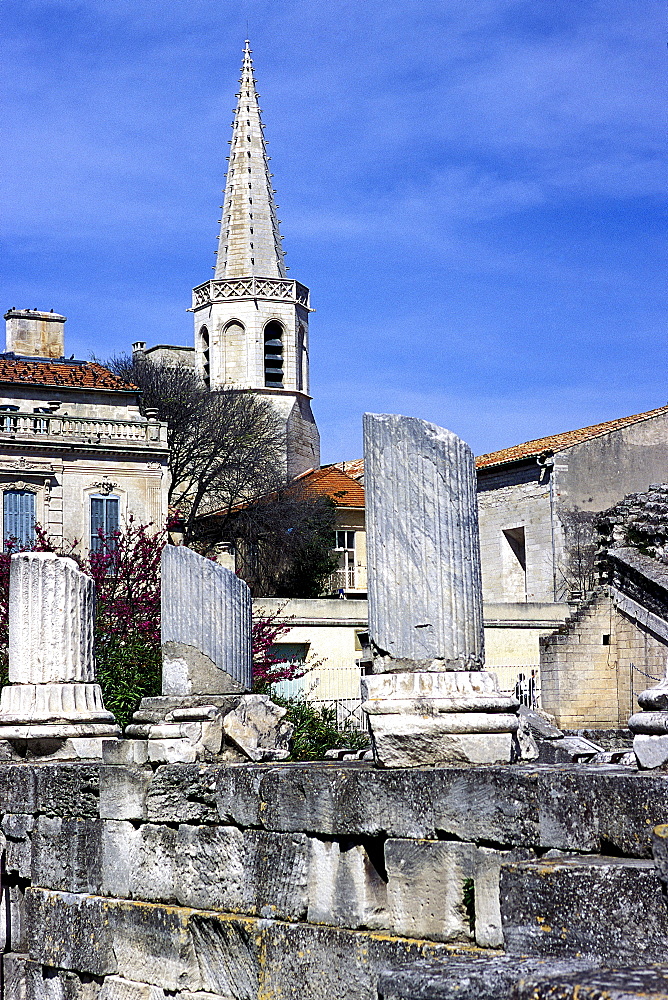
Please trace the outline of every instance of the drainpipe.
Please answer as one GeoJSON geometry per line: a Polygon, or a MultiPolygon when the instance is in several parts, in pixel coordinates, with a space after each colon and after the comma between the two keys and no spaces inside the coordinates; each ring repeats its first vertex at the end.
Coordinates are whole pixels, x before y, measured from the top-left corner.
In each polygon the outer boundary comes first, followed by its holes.
{"type": "Polygon", "coordinates": [[[550,516],[552,562],[553,592],[553,600],[556,604],[557,598],[557,578],[556,555],[555,526],[555,507],[554,484],[554,452],[551,450],[546,450],[537,456],[536,462],[541,470],[539,482],[543,482],[546,477],[549,478],[550,516]]]}

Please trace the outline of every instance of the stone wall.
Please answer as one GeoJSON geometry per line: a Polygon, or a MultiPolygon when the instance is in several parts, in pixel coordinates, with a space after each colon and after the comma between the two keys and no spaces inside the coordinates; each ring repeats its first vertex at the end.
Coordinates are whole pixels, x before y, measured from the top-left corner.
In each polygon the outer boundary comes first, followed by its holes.
{"type": "Polygon", "coordinates": [[[483,590],[485,602],[555,602],[552,524],[549,480],[540,481],[542,471],[535,462],[526,468],[498,471],[478,475],[478,498],[483,590]],[[505,533],[521,527],[524,532],[526,570],[523,569],[505,533]]]}
{"type": "Polygon", "coordinates": [[[665,670],[667,647],[652,631],[619,611],[606,588],[600,590],[581,606],[578,612],[552,634],[540,639],[540,666],[542,707],[555,716],[559,727],[569,729],[626,726],[628,719],[637,709],[636,696],[662,677],[665,670]]]}
{"type": "MultiPolygon", "coordinates": [[[[298,1000],[375,1000],[382,971],[434,958],[445,971],[498,954],[546,956],[573,952],[599,962],[614,954],[633,966],[651,949],[652,961],[668,960],[661,915],[662,889],[651,860],[651,830],[668,815],[668,776],[612,767],[507,766],[380,772],[365,764],[219,765],[166,765],[153,769],[139,758],[134,764],[0,763],[0,807],[4,844],[3,889],[6,914],[3,1000],[298,1000]],[[621,944],[594,929],[582,906],[582,891],[593,908],[615,903],[624,913],[625,936],[621,944]],[[568,865],[542,858],[549,849],[569,853],[568,865]],[[604,848],[616,857],[591,859],[604,848]]],[[[115,750],[118,760],[134,754],[129,740],[115,750]]],[[[483,1000],[492,993],[456,994],[483,1000]]]]}

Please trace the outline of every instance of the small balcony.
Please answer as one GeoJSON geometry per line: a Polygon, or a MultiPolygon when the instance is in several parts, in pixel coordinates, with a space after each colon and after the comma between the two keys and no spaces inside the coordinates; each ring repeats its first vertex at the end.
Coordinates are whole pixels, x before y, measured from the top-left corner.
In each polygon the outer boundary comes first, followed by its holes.
{"type": "Polygon", "coordinates": [[[137,421],[78,417],[39,412],[23,413],[3,410],[0,414],[0,442],[22,442],[49,446],[61,443],[101,446],[116,446],[161,449],[167,449],[167,425],[153,418],[137,421]]]}

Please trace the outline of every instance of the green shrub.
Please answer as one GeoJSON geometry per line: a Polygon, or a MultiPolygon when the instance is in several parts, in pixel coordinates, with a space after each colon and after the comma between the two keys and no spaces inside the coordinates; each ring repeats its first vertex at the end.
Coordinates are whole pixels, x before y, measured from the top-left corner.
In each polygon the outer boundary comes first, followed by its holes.
{"type": "Polygon", "coordinates": [[[332,707],[317,707],[302,697],[288,699],[272,696],[275,702],[287,708],[287,719],[295,726],[290,745],[292,760],[324,760],[326,750],[341,748],[360,750],[369,748],[370,742],[368,734],[357,729],[349,723],[341,730],[336,727],[336,709],[332,707]]]}

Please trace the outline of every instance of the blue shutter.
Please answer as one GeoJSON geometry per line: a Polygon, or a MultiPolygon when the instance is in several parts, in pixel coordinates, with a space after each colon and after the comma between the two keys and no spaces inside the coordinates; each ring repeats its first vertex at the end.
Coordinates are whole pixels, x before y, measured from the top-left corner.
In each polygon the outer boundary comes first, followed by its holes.
{"type": "Polygon", "coordinates": [[[35,506],[34,494],[26,491],[11,490],[4,492],[3,503],[3,533],[6,546],[10,539],[16,539],[23,546],[28,546],[34,540],[35,506]]]}
{"type": "Polygon", "coordinates": [[[105,500],[105,533],[109,549],[116,549],[116,540],[113,536],[119,529],[119,499],[112,497],[105,500]]]}
{"type": "Polygon", "coordinates": [[[91,550],[98,553],[103,547],[103,541],[100,535],[100,531],[105,533],[105,499],[92,496],[90,502],[91,544],[91,550]]]}

